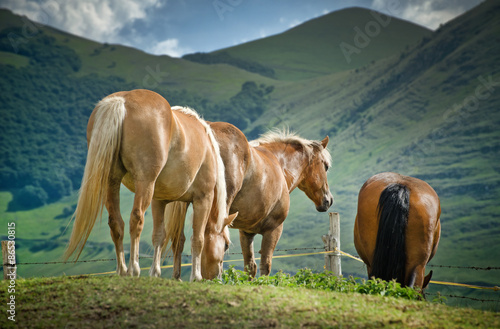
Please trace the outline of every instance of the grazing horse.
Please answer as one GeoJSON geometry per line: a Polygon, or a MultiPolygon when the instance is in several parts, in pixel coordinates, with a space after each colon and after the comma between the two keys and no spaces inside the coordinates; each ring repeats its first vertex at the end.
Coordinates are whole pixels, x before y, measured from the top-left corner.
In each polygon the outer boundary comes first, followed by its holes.
{"type": "Polygon", "coordinates": [[[223,237],[225,233],[224,227],[227,216],[224,168],[218,145],[208,124],[191,109],[179,108],[172,110],[168,102],[159,94],[146,90],[134,90],[115,93],[106,97],[98,103],[91,115],[87,126],[88,155],[78,203],[75,213],[72,234],[64,256],[67,261],[76,251],[76,259],[79,257],[97,218],[105,205],[109,215],[109,225],[117,256],[117,273],[121,275],[140,276],[139,241],[144,223],[144,212],[152,203],[154,257],[150,272],[150,276],[159,276],[161,255],[166,238],[164,218],[174,218],[165,207],[169,202],[178,200],[193,203],[192,280],[201,280],[201,254],[204,244],[210,244],[212,240],[205,241],[205,232],[208,227],[219,236],[223,237]],[[123,246],[124,224],[119,207],[119,193],[121,182],[135,194],[130,220],[130,233],[131,239],[129,268],[126,267],[123,246]],[[212,208],[216,208],[216,216],[208,217],[212,208]]]}
{"type": "Polygon", "coordinates": [[[394,173],[382,173],[374,176],[365,182],[359,193],[357,214],[354,229],[354,241],[357,252],[367,266],[368,276],[380,278],[387,281],[395,279],[404,286],[425,288],[431,279],[432,271],[425,277],[425,266],[436,253],[441,231],[440,220],[440,201],[434,189],[422,180],[394,173]]]}
{"type": "MultiPolygon", "coordinates": [[[[230,226],[240,231],[240,240],[244,258],[245,269],[254,278],[257,272],[257,267],[254,256],[253,241],[256,234],[262,234],[260,271],[261,275],[267,275],[271,272],[272,256],[283,229],[283,223],[288,214],[290,203],[289,193],[297,187],[303,191],[315,204],[318,211],[325,212],[334,202],[327,183],[327,171],[331,164],[331,157],[326,147],[329,141],[328,137],[321,141],[310,141],[287,132],[269,132],[257,140],[250,143],[239,129],[228,123],[216,122],[210,124],[219,145],[224,164],[227,190],[227,203],[230,214],[238,214],[230,226]]],[[[222,262],[218,267],[202,264],[202,274],[204,278],[211,278],[218,275],[222,269],[222,262]]],[[[180,264],[182,243],[178,249],[174,249],[174,264],[180,264]]],[[[203,249],[202,262],[214,264],[209,254],[205,255],[210,249],[203,249]]],[[[180,267],[173,266],[178,269],[177,275],[180,275],[180,267]]]]}

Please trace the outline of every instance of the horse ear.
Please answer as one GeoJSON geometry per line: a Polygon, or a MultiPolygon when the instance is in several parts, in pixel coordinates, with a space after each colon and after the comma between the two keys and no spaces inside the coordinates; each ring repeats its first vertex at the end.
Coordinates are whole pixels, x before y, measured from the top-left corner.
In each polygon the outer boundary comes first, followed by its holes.
{"type": "Polygon", "coordinates": [[[327,146],[329,141],[329,137],[327,136],[321,141],[321,145],[324,146],[322,147],[326,149],[327,146]]]}
{"type": "Polygon", "coordinates": [[[238,213],[237,211],[236,213],[229,215],[228,216],[225,221],[224,224],[226,226],[230,226],[236,217],[237,217],[238,213]]]}

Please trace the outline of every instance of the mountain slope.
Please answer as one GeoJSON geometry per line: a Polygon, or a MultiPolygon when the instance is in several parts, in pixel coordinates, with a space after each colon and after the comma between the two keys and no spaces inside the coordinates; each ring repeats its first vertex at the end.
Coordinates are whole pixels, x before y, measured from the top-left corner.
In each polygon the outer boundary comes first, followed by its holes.
{"type": "Polygon", "coordinates": [[[211,101],[218,102],[229,98],[238,92],[242,84],[249,80],[269,84],[269,79],[228,65],[207,66],[172,57],[151,55],[130,47],[113,44],[103,44],[70,34],[29,20],[25,17],[18,16],[5,9],[0,9],[0,31],[11,35],[7,39],[7,43],[0,54],[0,64],[12,64],[12,56],[16,57],[18,61],[17,66],[29,63],[29,56],[18,54],[18,47],[28,45],[43,35],[54,38],[54,44],[72,49],[79,58],[81,65],[75,75],[81,77],[93,74],[106,77],[111,76],[116,76],[138,87],[149,89],[161,89],[167,93],[171,90],[185,90],[196,94],[211,101]]]}
{"type": "Polygon", "coordinates": [[[276,78],[282,80],[294,80],[315,77],[335,72],[347,70],[363,66],[396,53],[417,42],[422,38],[430,35],[431,31],[417,25],[362,8],[347,8],[309,21],[280,34],[213,52],[213,56],[224,52],[234,58],[255,62],[274,70],[276,78]]]}

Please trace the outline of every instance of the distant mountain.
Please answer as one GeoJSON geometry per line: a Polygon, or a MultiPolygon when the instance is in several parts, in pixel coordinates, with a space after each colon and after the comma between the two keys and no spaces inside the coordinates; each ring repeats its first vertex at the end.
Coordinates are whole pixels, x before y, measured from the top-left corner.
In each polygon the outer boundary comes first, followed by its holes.
{"type": "Polygon", "coordinates": [[[389,56],[415,44],[424,37],[429,37],[432,32],[421,26],[373,11],[362,8],[349,8],[334,12],[306,22],[287,31],[276,35],[206,54],[186,55],[185,59],[208,63],[213,62],[227,63],[238,66],[237,61],[242,61],[259,64],[264,75],[269,75],[273,71],[273,77],[282,80],[294,80],[314,77],[336,72],[358,68],[389,56]],[[266,72],[261,68],[267,68],[266,72]]]}

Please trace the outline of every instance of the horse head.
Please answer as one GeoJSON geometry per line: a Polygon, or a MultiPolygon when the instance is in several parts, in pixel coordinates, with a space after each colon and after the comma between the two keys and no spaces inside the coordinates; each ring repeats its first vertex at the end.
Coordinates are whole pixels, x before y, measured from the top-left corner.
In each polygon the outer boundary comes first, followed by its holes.
{"type": "Polygon", "coordinates": [[[311,155],[309,163],[304,170],[302,174],[302,178],[298,186],[298,188],[304,192],[315,204],[317,211],[322,212],[326,212],[333,203],[333,197],[329,189],[327,177],[327,172],[331,165],[331,157],[326,147],[329,141],[329,137],[327,135],[321,142],[313,144],[313,154],[311,155]]]}
{"type": "Polygon", "coordinates": [[[236,213],[229,215],[226,219],[222,228],[220,231],[208,224],[205,233],[204,247],[202,253],[202,277],[209,280],[221,277],[223,269],[223,262],[224,254],[228,249],[231,242],[228,228],[237,216],[237,211],[236,213]]]}

